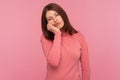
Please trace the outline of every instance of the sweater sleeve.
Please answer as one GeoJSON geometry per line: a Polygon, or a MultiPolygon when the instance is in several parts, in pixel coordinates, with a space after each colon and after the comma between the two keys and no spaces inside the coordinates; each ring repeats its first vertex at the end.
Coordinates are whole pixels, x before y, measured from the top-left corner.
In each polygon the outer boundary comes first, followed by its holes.
{"type": "Polygon", "coordinates": [[[47,61],[47,63],[54,67],[58,67],[60,62],[61,54],[61,32],[55,32],[55,34],[53,42],[49,40],[47,40],[42,34],[41,38],[41,42],[44,54],[45,54],[47,61]]]}
{"type": "Polygon", "coordinates": [[[87,43],[83,35],[81,33],[81,39],[80,37],[81,41],[81,55],[80,59],[81,63],[82,75],[82,80],[90,80],[90,68],[89,61],[88,48],[87,43]]]}

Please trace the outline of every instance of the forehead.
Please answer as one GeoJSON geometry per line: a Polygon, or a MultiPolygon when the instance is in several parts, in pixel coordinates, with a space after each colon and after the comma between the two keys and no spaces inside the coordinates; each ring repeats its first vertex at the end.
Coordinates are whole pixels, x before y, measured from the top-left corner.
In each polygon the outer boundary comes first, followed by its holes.
{"type": "Polygon", "coordinates": [[[52,16],[53,15],[57,13],[57,12],[53,10],[50,10],[46,12],[46,17],[52,16]]]}

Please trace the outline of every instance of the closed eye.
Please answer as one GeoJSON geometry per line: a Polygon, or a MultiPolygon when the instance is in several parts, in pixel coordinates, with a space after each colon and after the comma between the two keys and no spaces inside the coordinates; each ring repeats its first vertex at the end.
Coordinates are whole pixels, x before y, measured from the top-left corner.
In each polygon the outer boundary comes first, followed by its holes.
{"type": "Polygon", "coordinates": [[[50,21],[52,19],[50,18],[46,20],[50,21]]]}

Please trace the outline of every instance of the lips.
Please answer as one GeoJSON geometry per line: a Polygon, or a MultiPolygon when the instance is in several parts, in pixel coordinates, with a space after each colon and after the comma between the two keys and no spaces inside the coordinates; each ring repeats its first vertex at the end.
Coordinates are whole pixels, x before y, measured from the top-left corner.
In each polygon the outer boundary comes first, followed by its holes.
{"type": "Polygon", "coordinates": [[[53,25],[56,26],[60,25],[60,22],[56,23],[53,25]]]}

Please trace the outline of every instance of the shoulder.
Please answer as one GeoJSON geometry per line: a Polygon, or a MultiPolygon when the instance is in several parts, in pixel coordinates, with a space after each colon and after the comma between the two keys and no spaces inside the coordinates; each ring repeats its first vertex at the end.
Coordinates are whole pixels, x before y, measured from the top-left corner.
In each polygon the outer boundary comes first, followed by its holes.
{"type": "Polygon", "coordinates": [[[40,37],[40,41],[42,42],[46,42],[51,43],[52,41],[46,38],[43,33],[42,33],[40,37]]]}
{"type": "Polygon", "coordinates": [[[42,33],[40,37],[40,41],[42,42],[49,41],[51,40],[46,39],[43,33],[42,33]]]}
{"type": "Polygon", "coordinates": [[[73,38],[81,43],[84,42],[86,42],[85,35],[84,37],[83,33],[79,32],[74,34],[73,33],[73,38]]]}
{"type": "Polygon", "coordinates": [[[83,39],[84,37],[84,35],[80,32],[76,32],[78,33],[74,33],[73,36],[74,37],[78,39],[83,39]]]}
{"type": "Polygon", "coordinates": [[[40,40],[46,39],[44,38],[46,37],[42,34],[41,33],[40,40]]]}

